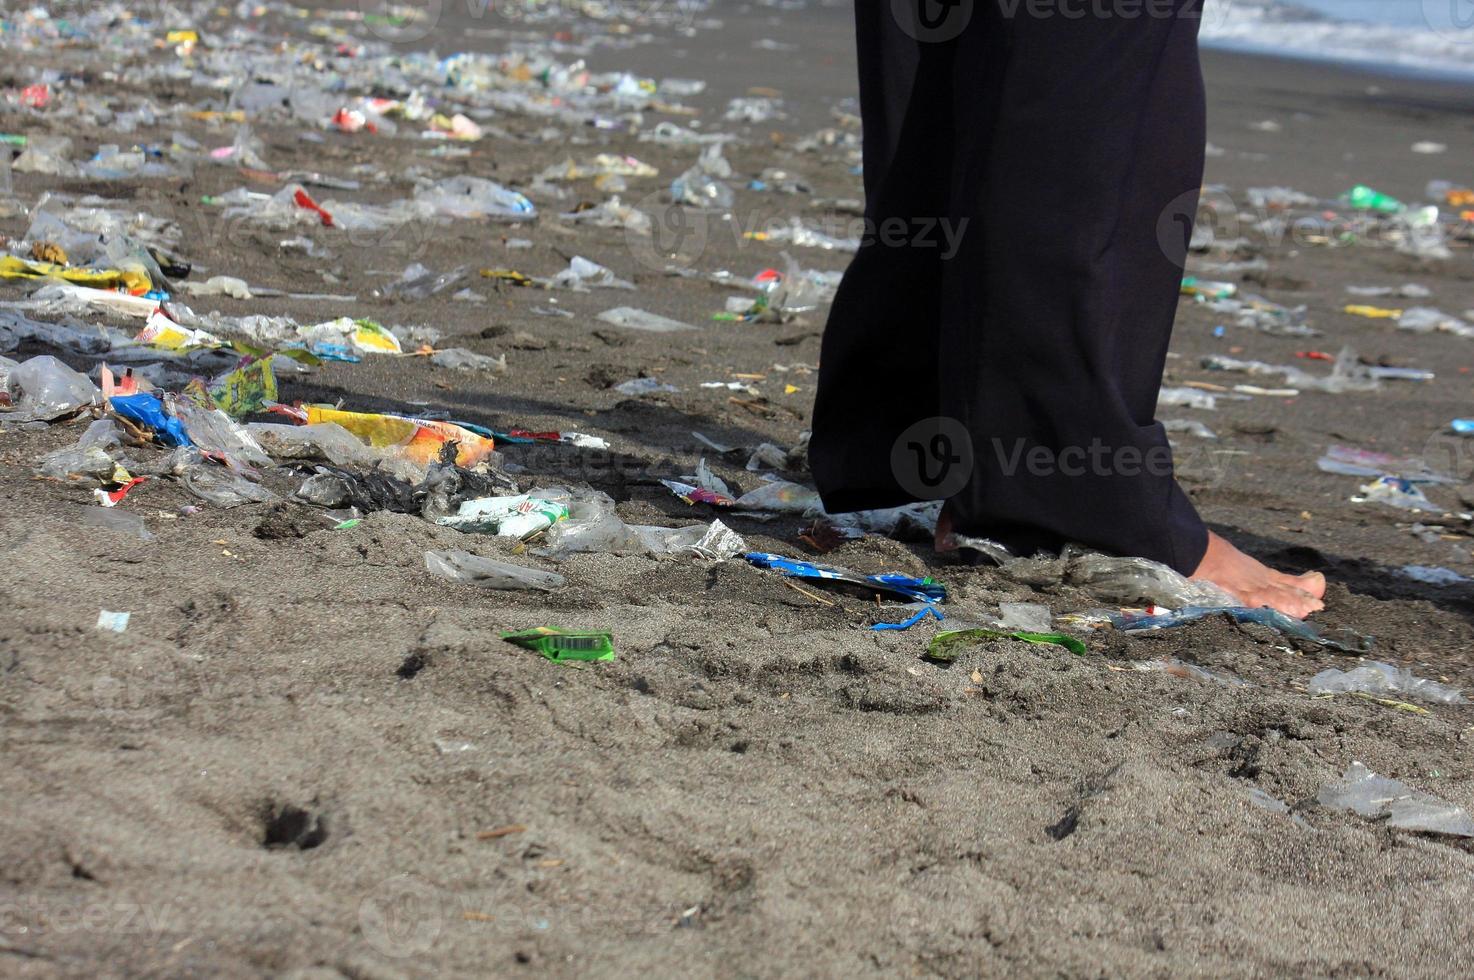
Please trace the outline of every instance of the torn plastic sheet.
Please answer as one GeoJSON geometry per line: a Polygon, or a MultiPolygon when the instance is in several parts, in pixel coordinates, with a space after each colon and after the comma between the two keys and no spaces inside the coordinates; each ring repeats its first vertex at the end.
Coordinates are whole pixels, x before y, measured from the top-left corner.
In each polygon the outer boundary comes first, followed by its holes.
{"type": "Polygon", "coordinates": [[[1307,690],[1312,694],[1365,693],[1376,695],[1405,695],[1426,701],[1448,704],[1465,704],[1467,700],[1458,689],[1434,681],[1416,677],[1409,668],[1398,668],[1384,662],[1370,661],[1348,671],[1329,668],[1315,675],[1307,684],[1307,690]]]}
{"type": "Polygon", "coordinates": [[[1272,628],[1287,636],[1314,644],[1352,654],[1364,654],[1372,648],[1372,638],[1347,629],[1323,630],[1270,608],[1224,607],[1188,607],[1159,615],[1131,612],[1114,613],[1110,616],[1113,625],[1124,632],[1136,632],[1178,627],[1215,615],[1226,615],[1240,623],[1255,623],[1272,628]]]}
{"type": "Polygon", "coordinates": [[[1353,761],[1347,769],[1342,779],[1322,786],[1317,795],[1318,802],[1329,809],[1348,810],[1369,819],[1386,818],[1388,826],[1406,830],[1474,838],[1474,821],[1464,809],[1391,778],[1380,776],[1361,763],[1353,761]]]}
{"type": "Polygon", "coordinates": [[[563,575],[477,556],[461,550],[426,551],[424,557],[427,571],[442,578],[461,584],[496,590],[532,589],[550,591],[561,587],[566,583],[563,575]]]}
{"type": "Polygon", "coordinates": [[[1332,474],[1365,477],[1398,476],[1412,483],[1453,484],[1458,480],[1433,470],[1425,460],[1415,457],[1402,457],[1340,445],[1331,445],[1317,463],[1317,467],[1320,471],[1332,474]]]}

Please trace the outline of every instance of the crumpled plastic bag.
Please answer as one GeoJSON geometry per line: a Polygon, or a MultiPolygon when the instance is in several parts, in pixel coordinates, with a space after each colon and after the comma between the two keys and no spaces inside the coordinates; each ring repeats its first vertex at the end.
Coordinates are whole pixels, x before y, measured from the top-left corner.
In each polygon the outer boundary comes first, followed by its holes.
{"type": "Polygon", "coordinates": [[[93,422],[75,445],[54,451],[42,457],[36,469],[37,475],[58,480],[82,479],[100,483],[109,481],[118,467],[108,450],[121,444],[121,431],[112,419],[100,419],[93,422]]]}
{"type": "Polygon", "coordinates": [[[90,380],[51,355],[39,355],[9,368],[6,386],[12,408],[8,411],[0,411],[0,421],[7,422],[49,421],[101,402],[101,392],[90,380]]]}

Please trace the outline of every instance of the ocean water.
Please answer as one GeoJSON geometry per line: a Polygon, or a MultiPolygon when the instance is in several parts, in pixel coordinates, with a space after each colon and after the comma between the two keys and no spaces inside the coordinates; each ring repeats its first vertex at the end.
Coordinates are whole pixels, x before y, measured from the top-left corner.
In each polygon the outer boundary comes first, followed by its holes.
{"type": "Polygon", "coordinates": [[[1395,69],[1474,76],[1474,0],[1207,0],[1202,34],[1204,45],[1355,62],[1395,69]]]}

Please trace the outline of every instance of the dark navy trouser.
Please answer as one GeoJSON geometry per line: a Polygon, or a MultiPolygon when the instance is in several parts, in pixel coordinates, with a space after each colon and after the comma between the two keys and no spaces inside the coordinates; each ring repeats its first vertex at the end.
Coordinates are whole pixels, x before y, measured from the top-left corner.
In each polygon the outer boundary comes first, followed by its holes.
{"type": "Polygon", "coordinates": [[[1203,168],[1205,117],[1195,0],[856,0],[866,199],[866,236],[839,289],[825,330],[810,457],[817,485],[830,512],[877,508],[947,496],[959,531],[993,538],[1024,554],[1072,541],[1193,571],[1206,549],[1206,529],[1171,473],[1170,449],[1155,410],[1203,168]],[[953,464],[964,466],[964,477],[945,479],[953,464]]]}

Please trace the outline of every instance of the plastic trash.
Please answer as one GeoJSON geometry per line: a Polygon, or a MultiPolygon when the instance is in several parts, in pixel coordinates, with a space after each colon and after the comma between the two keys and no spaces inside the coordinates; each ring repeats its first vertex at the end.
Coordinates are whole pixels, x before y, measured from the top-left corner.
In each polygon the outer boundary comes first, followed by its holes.
{"type": "Polygon", "coordinates": [[[1323,472],[1341,475],[1368,477],[1391,475],[1400,476],[1414,483],[1432,483],[1443,484],[1456,482],[1453,478],[1434,471],[1423,459],[1416,457],[1403,457],[1341,445],[1332,444],[1317,462],[1317,468],[1323,472]]]}
{"type": "Polygon", "coordinates": [[[944,621],[946,617],[935,606],[928,603],[912,603],[903,608],[916,610],[913,615],[900,622],[880,622],[871,626],[871,631],[901,631],[906,630],[922,622],[929,617],[939,621],[944,621]]]}
{"type": "Polygon", "coordinates": [[[155,535],[147,529],[145,521],[141,515],[126,511],[96,507],[88,507],[81,513],[80,522],[83,526],[135,537],[144,542],[155,540],[155,535]]]}
{"type": "Polygon", "coordinates": [[[680,499],[689,504],[701,503],[719,507],[730,508],[735,504],[735,500],[727,493],[709,488],[672,480],[666,479],[659,481],[680,499]]]}
{"type": "Polygon", "coordinates": [[[272,466],[272,460],[243,426],[218,409],[202,407],[188,397],[173,398],[171,407],[175,416],[182,424],[191,443],[205,453],[216,453],[225,458],[230,465],[272,466]]]}
{"type": "Polygon", "coordinates": [[[1053,616],[1048,606],[1035,603],[999,603],[1000,614],[997,623],[997,627],[1008,630],[1040,633],[1049,632],[1053,625],[1053,616]]]}
{"type": "Polygon", "coordinates": [[[1073,551],[1064,557],[1063,582],[1087,590],[1098,599],[1126,604],[1144,603],[1172,608],[1187,607],[1230,607],[1238,605],[1238,601],[1211,582],[1191,580],[1167,566],[1146,559],[1113,557],[1097,553],[1073,551]]]}
{"type": "Polygon", "coordinates": [[[180,475],[180,480],[189,491],[201,499],[218,506],[228,508],[253,503],[269,503],[279,498],[274,493],[225,468],[207,465],[194,465],[186,468],[180,475]]]}
{"type": "Polygon", "coordinates": [[[105,610],[100,610],[97,619],[95,629],[117,633],[122,633],[126,631],[131,617],[131,612],[117,612],[105,610]]]}
{"type": "Polygon", "coordinates": [[[735,195],[731,187],[696,166],[679,175],[671,184],[670,193],[672,201],[696,207],[719,210],[728,210],[734,206],[735,195]]]}
{"type": "Polygon", "coordinates": [[[1317,795],[1318,802],[1327,809],[1348,810],[1369,819],[1386,819],[1389,826],[1399,829],[1464,837],[1474,837],[1474,821],[1464,809],[1390,778],[1380,776],[1361,763],[1353,761],[1340,780],[1322,786],[1317,795]]]}
{"type": "Polygon", "coordinates": [[[1254,608],[1236,607],[1187,607],[1163,614],[1124,612],[1111,614],[1109,618],[1115,627],[1125,632],[1132,632],[1180,627],[1214,615],[1225,615],[1240,623],[1254,623],[1270,627],[1287,636],[1321,646],[1354,654],[1364,654],[1370,651],[1373,639],[1348,629],[1323,630],[1268,607],[1254,608]]]}
{"type": "Polygon", "coordinates": [[[1214,394],[1197,389],[1182,387],[1164,387],[1159,391],[1158,408],[1171,407],[1184,407],[1205,410],[1216,410],[1217,399],[1214,394]]]}
{"type": "Polygon", "coordinates": [[[805,580],[869,597],[878,595],[913,602],[933,603],[946,601],[946,586],[932,579],[893,574],[865,575],[841,568],[816,564],[769,553],[749,552],[742,557],[757,568],[779,571],[786,576],[805,580]]]}
{"type": "Polygon", "coordinates": [[[403,416],[345,411],[324,405],[305,405],[299,409],[277,408],[280,413],[308,424],[333,423],[349,431],[381,455],[392,456],[426,467],[441,458],[447,444],[455,442],[461,465],[474,466],[490,458],[496,449],[494,439],[456,423],[403,416]]]}
{"type": "Polygon", "coordinates": [[[324,460],[338,466],[370,465],[378,458],[378,454],[356,436],[336,423],[327,422],[301,426],[277,423],[248,423],[244,429],[268,455],[277,460],[324,460]]]}
{"type": "Polygon", "coordinates": [[[192,444],[180,420],[166,412],[162,401],[155,393],[140,393],[123,396],[116,395],[109,399],[108,406],[116,416],[152,433],[154,438],[162,445],[174,447],[186,447],[192,444]]]}
{"type": "Polygon", "coordinates": [[[1288,815],[1291,811],[1289,806],[1281,800],[1257,787],[1250,787],[1248,791],[1249,801],[1256,807],[1278,815],[1288,815]]]}
{"type": "Polygon", "coordinates": [[[503,639],[518,646],[535,651],[552,662],[601,662],[613,660],[615,656],[612,635],[606,632],[573,631],[550,627],[536,627],[532,629],[502,633],[503,639]]]}
{"type": "Polygon", "coordinates": [[[1465,576],[1448,568],[1413,565],[1409,565],[1397,570],[1397,574],[1415,581],[1435,586],[1446,587],[1461,584],[1471,580],[1465,576]]]}
{"type": "Polygon", "coordinates": [[[508,368],[505,354],[497,357],[476,353],[464,348],[449,348],[435,351],[430,357],[430,361],[434,366],[457,370],[488,373],[504,373],[508,368]]]}
{"type": "Polygon", "coordinates": [[[222,296],[244,300],[253,298],[248,284],[244,280],[230,276],[216,275],[202,282],[194,282],[186,281],[179,286],[192,297],[200,298],[222,296]]]}
{"type": "Polygon", "coordinates": [[[638,309],[626,307],[618,307],[603,312],[597,315],[597,320],[625,328],[660,333],[672,332],[697,329],[692,325],[638,309]]]}
{"type": "Polygon", "coordinates": [[[1406,510],[1432,512],[1436,513],[1444,511],[1428,499],[1420,487],[1409,480],[1399,476],[1384,476],[1359,488],[1359,495],[1351,498],[1353,502],[1376,502],[1406,510]]]}
{"type": "Polygon", "coordinates": [[[1434,681],[1418,678],[1408,668],[1397,668],[1383,662],[1371,661],[1348,671],[1329,668],[1315,675],[1307,684],[1307,690],[1313,694],[1327,694],[1361,692],[1376,695],[1404,695],[1426,701],[1447,704],[1463,704],[1468,702],[1459,690],[1434,681]]]}
{"type": "Polygon", "coordinates": [[[714,561],[724,561],[745,552],[747,546],[741,536],[718,520],[714,520],[695,543],[688,546],[691,551],[699,557],[714,561]]]}
{"type": "Polygon", "coordinates": [[[1206,440],[1214,440],[1218,438],[1215,432],[1203,423],[1196,420],[1180,420],[1168,419],[1161,421],[1164,431],[1170,434],[1182,434],[1206,440]]]}
{"type": "Polygon", "coordinates": [[[1162,660],[1136,662],[1133,666],[1135,670],[1145,672],[1162,672],[1174,676],[1199,681],[1208,681],[1232,687],[1241,687],[1248,686],[1248,682],[1227,671],[1217,670],[1187,663],[1175,658],[1167,658],[1162,660]]]}
{"type": "Polygon", "coordinates": [[[1353,209],[1374,211],[1386,214],[1399,214],[1406,210],[1407,206],[1401,202],[1366,185],[1357,185],[1341,197],[1342,202],[1353,209]]]}
{"type": "Polygon", "coordinates": [[[383,287],[377,292],[384,297],[410,301],[420,301],[441,293],[454,286],[466,277],[468,270],[463,266],[444,273],[435,273],[419,263],[412,263],[403,272],[400,279],[383,287]]]}
{"type": "Polygon", "coordinates": [[[526,539],[546,530],[569,516],[569,507],[561,501],[540,496],[535,491],[530,494],[491,497],[471,500],[462,503],[455,514],[438,518],[435,523],[468,533],[479,533],[526,539]]]}
{"type": "Polygon", "coordinates": [[[735,500],[736,508],[743,509],[803,515],[815,515],[823,512],[822,502],[818,491],[802,485],[785,481],[770,481],[762,484],[735,500]]]}
{"type": "Polygon", "coordinates": [[[36,469],[37,475],[58,480],[87,480],[99,483],[113,482],[118,467],[108,450],[121,444],[121,432],[111,419],[101,419],[93,422],[75,445],[51,452],[42,457],[36,469]]]}
{"type": "Polygon", "coordinates": [[[462,584],[497,590],[534,589],[549,591],[564,586],[565,580],[562,575],[476,556],[461,550],[426,551],[424,557],[427,570],[434,575],[462,584]]]}
{"type": "Polygon", "coordinates": [[[652,378],[637,378],[616,385],[611,389],[625,396],[638,397],[658,393],[674,393],[679,392],[679,388],[652,378]]]}
{"type": "Polygon", "coordinates": [[[318,466],[314,475],[307,478],[294,494],[303,501],[330,509],[353,508],[361,512],[387,511],[397,513],[417,513],[419,509],[414,488],[410,483],[375,469],[356,472],[336,467],[318,466]]]}
{"type": "Polygon", "coordinates": [[[571,260],[568,268],[558,273],[549,280],[549,285],[555,288],[565,288],[577,291],[586,291],[593,288],[612,288],[634,290],[634,284],[626,280],[620,279],[608,268],[581,256],[574,256],[571,260]]]}
{"type": "Polygon", "coordinates": [[[40,355],[19,363],[9,369],[5,387],[9,397],[10,410],[0,412],[0,422],[17,422],[49,421],[71,414],[101,401],[101,392],[90,380],[51,355],[40,355]]]}

